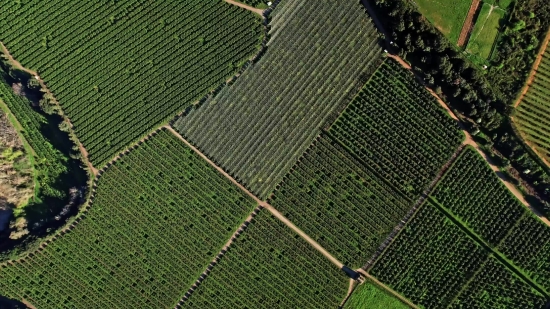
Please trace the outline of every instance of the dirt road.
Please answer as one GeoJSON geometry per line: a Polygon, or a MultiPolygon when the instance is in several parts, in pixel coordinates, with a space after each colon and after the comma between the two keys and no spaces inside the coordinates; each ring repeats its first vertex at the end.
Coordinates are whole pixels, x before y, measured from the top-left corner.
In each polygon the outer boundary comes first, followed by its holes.
{"type": "Polygon", "coordinates": [[[264,10],[255,8],[251,6],[247,5],[243,3],[232,0],[223,0],[226,2],[234,5],[245,9],[255,13],[263,17],[264,10]]]}
{"type": "MultiPolygon", "coordinates": [[[[521,191],[512,183],[506,177],[500,170],[493,160],[488,156],[474,140],[470,133],[466,129],[464,125],[448,106],[434,91],[427,87],[425,88],[435,97],[438,102],[447,112],[451,117],[457,121],[465,136],[465,139],[463,143],[474,147],[478,152],[486,161],[502,182],[516,197],[524,206],[528,208],[542,221],[550,227],[550,221],[528,203],[521,191]]],[[[392,58],[399,62],[404,67],[411,71],[411,66],[398,56],[388,54],[388,57],[392,58]]]]}
{"type": "Polygon", "coordinates": [[[542,44],[540,49],[527,80],[521,91],[519,96],[514,104],[514,107],[517,108],[523,100],[529,88],[533,82],[535,78],[536,73],[541,62],[547,47],[550,41],[550,29],[549,29],[542,44]]]}
{"type": "MultiPolygon", "coordinates": [[[[44,82],[39,76],[37,72],[24,67],[16,60],[14,58],[4,44],[0,42],[1,51],[11,64],[14,67],[31,75],[38,81],[43,91],[49,95],[52,99],[55,104],[58,105],[60,112],[62,109],[58,102],[55,98],[53,94],[44,82]]],[[[83,160],[88,167],[91,173],[95,176],[97,175],[98,171],[92,164],[89,160],[89,156],[87,151],[78,138],[76,138],[78,146],[83,158],[83,160]]],[[[61,115],[65,121],[69,124],[71,129],[71,133],[76,136],[75,132],[72,129],[73,125],[69,118],[61,111],[61,115]]]]}
{"type": "Polygon", "coordinates": [[[344,265],[329,253],[324,248],[296,226],[273,207],[266,202],[261,200],[254,195],[222,169],[213,162],[195,147],[192,145],[170,126],[165,126],[163,127],[172,133],[212,166],[220,173],[230,180],[234,184],[253,199],[261,206],[269,210],[272,214],[295,232],[321,253],[335,265],[341,269],[344,265]]]}
{"type": "Polygon", "coordinates": [[[467,40],[473,28],[474,24],[474,18],[477,11],[481,2],[481,0],[473,0],[471,5],[467,16],[464,22],[457,44],[459,47],[463,47],[467,42],[467,40]]]}

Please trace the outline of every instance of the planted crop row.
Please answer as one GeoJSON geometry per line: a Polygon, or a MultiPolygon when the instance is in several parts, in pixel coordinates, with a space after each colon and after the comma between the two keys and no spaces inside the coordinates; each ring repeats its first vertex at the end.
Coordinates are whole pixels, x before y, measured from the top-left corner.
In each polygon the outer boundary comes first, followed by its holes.
{"type": "Polygon", "coordinates": [[[432,205],[428,203],[422,206],[374,266],[371,272],[374,276],[408,298],[414,303],[425,308],[445,308],[480,268],[487,258],[487,254],[481,247],[465,234],[432,205]]]}
{"type": "Polygon", "coordinates": [[[476,233],[493,246],[497,246],[521,217],[526,213],[526,209],[500,181],[482,157],[472,147],[467,147],[457,160],[455,164],[444,177],[432,194],[439,203],[450,211],[476,233]]]}
{"type": "Polygon", "coordinates": [[[123,0],[118,1],[68,0],[47,1],[31,0],[24,3],[16,2],[5,3],[0,8],[0,37],[12,53],[22,64],[38,71],[58,100],[75,127],[75,131],[90,154],[90,160],[97,166],[104,164],[119,151],[157,125],[173,116],[223,82],[236,71],[237,66],[257,51],[263,29],[258,17],[250,12],[224,2],[215,0],[165,1],[123,0]]]}
{"type": "Polygon", "coordinates": [[[370,167],[376,170],[396,188],[412,197],[418,196],[435,176],[443,164],[449,159],[461,142],[463,137],[457,125],[438,104],[430,93],[420,85],[409,71],[401,67],[396,61],[388,59],[378,70],[331,128],[329,133],[338,139],[370,167]]]}
{"type": "Polygon", "coordinates": [[[241,234],[207,277],[184,304],[184,308],[214,309],[221,308],[301,308],[306,309],[337,308],[346,293],[349,279],[327,259],[267,211],[263,209],[243,234],[241,234]]]}
{"type": "Polygon", "coordinates": [[[498,308],[505,309],[528,308],[542,309],[548,299],[533,288],[530,284],[519,277],[466,234],[434,206],[428,203],[424,205],[378,261],[372,270],[372,274],[417,304],[427,308],[450,308],[454,309],[465,308],[498,308]]]}
{"type": "Polygon", "coordinates": [[[84,218],[74,230],[53,241],[42,251],[32,255],[29,259],[0,267],[0,290],[4,296],[16,299],[25,299],[38,308],[166,308],[174,305],[197,278],[248,214],[254,207],[254,202],[176,138],[166,131],[161,131],[157,135],[117,161],[101,176],[91,208],[84,218]]]}
{"type": "Polygon", "coordinates": [[[550,91],[550,50],[547,49],[535,75],[535,77],[526,94],[516,111],[514,115],[514,120],[518,125],[518,127],[529,143],[545,160],[550,160],[550,91]]]}
{"type": "Polygon", "coordinates": [[[217,96],[208,100],[201,106],[175,122],[175,128],[208,156],[261,198],[266,198],[305,151],[331,116],[341,106],[349,101],[364,74],[377,65],[382,53],[377,43],[377,32],[361,4],[353,0],[334,1],[330,0],[319,0],[307,3],[300,1],[284,1],[274,10],[271,23],[269,48],[259,62],[248,68],[232,86],[224,88],[217,96]]]}
{"type": "Polygon", "coordinates": [[[412,202],[398,193],[388,184],[367,170],[344,150],[325,137],[320,137],[285,178],[280,186],[270,199],[270,204],[280,211],[295,224],[345,264],[357,268],[363,265],[402,218],[411,206],[412,202]]]}

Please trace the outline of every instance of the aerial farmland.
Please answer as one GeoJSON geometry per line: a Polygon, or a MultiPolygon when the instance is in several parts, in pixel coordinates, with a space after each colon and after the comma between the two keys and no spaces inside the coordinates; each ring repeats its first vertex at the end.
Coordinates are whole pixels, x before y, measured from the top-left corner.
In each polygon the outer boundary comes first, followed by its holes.
{"type": "Polygon", "coordinates": [[[273,0],[178,0],[24,1],[9,1],[0,5],[0,309],[117,308],[413,309],[550,308],[550,176],[546,105],[550,4],[540,0],[384,0],[273,0]],[[522,48],[513,59],[511,42],[520,42],[522,48]]]}

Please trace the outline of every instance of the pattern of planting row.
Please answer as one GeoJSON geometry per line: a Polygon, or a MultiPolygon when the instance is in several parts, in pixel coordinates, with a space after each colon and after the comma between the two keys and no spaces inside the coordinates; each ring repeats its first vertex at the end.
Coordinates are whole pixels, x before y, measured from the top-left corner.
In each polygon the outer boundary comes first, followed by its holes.
{"type": "Polygon", "coordinates": [[[520,221],[511,231],[498,248],[507,258],[511,260],[533,279],[548,291],[550,291],[550,228],[537,218],[531,215],[526,215],[520,221]]]}
{"type": "Polygon", "coordinates": [[[548,299],[533,289],[522,280],[516,276],[494,257],[490,256],[486,263],[457,297],[449,307],[451,309],[476,309],[497,308],[508,309],[524,308],[543,309],[548,299]]]}
{"type": "Polygon", "coordinates": [[[259,308],[300,308],[307,309],[336,308],[346,295],[349,278],[322,255],[280,221],[274,217],[266,210],[262,210],[252,222],[244,233],[240,235],[217,265],[213,268],[209,275],[181,307],[188,308],[259,308]]]}
{"type": "Polygon", "coordinates": [[[501,182],[483,158],[471,147],[467,147],[433,192],[432,196],[444,207],[493,247],[498,245],[520,218],[526,213],[526,209],[501,182]]]}
{"type": "Polygon", "coordinates": [[[248,68],[232,86],[224,88],[218,95],[175,122],[175,128],[192,143],[230,174],[261,198],[265,198],[282,179],[319,133],[324,124],[339,107],[349,101],[365,72],[376,66],[382,53],[377,43],[377,31],[359,2],[352,0],[319,0],[306,4],[302,1],[284,1],[274,11],[271,24],[269,48],[259,62],[248,68]]]}
{"type": "Polygon", "coordinates": [[[504,309],[525,308],[540,308],[545,301],[545,297],[536,291],[528,284],[496,260],[434,206],[427,202],[419,211],[375,265],[371,273],[380,280],[408,298],[416,304],[428,309],[433,308],[500,308],[504,309]]]}
{"type": "Polygon", "coordinates": [[[414,303],[429,308],[445,308],[467,282],[481,266],[483,262],[487,259],[487,255],[483,248],[466,235],[431,204],[426,203],[419,209],[417,213],[375,264],[371,271],[372,275],[409,299],[414,303]]]}
{"type": "Polygon", "coordinates": [[[261,22],[253,13],[218,0],[161,1],[133,0],[105,1],[84,0],[57,0],[44,3],[38,0],[7,2],[0,7],[0,38],[16,58],[25,66],[37,70],[74,124],[76,133],[90,154],[90,160],[97,166],[104,164],[118,152],[160,123],[170,118],[223,82],[236,71],[236,67],[257,51],[263,29],[261,22]]]}
{"type": "Polygon", "coordinates": [[[394,60],[388,59],[378,70],[330,129],[330,134],[339,140],[369,166],[373,168],[398,189],[413,197],[417,197],[435,176],[443,164],[447,162],[462,141],[463,136],[457,125],[438,104],[430,93],[423,88],[409,71],[403,68],[394,60]]]}
{"type": "Polygon", "coordinates": [[[449,211],[467,227],[477,234],[490,245],[502,253],[528,275],[530,279],[538,283],[547,290],[550,290],[550,228],[529,212],[508,190],[502,183],[480,155],[471,147],[467,146],[455,164],[438,185],[432,194],[439,204],[449,211]]]}
{"type": "Polygon", "coordinates": [[[514,120],[530,144],[534,146],[538,153],[543,156],[546,160],[550,160],[550,81],[550,50],[547,49],[535,75],[534,79],[521,103],[518,107],[514,116],[514,120]]]}
{"type": "MultiPolygon", "coordinates": [[[[64,206],[70,187],[80,187],[86,183],[86,176],[78,161],[70,158],[71,153],[78,153],[78,147],[76,151],[71,147],[77,147],[70,140],[68,135],[57,127],[56,122],[61,121],[60,117],[52,117],[44,114],[32,107],[32,102],[22,96],[16,95],[8,83],[7,74],[0,67],[0,98],[6,105],[21,125],[22,129],[21,133],[35,152],[36,156],[34,162],[37,173],[36,178],[39,184],[38,198],[42,200],[52,199],[53,203],[48,203],[49,207],[64,206]]],[[[51,208],[47,211],[58,212],[58,210],[51,208]]]]}
{"type": "Polygon", "coordinates": [[[311,147],[292,170],[284,179],[282,183],[270,199],[269,203],[343,263],[354,268],[360,268],[404,216],[413,202],[399,194],[389,185],[364,168],[362,164],[353,159],[347,152],[327,138],[321,137],[311,147]]]}
{"type": "Polygon", "coordinates": [[[49,244],[45,249],[36,253],[29,259],[2,266],[0,270],[0,290],[4,296],[17,299],[26,299],[39,308],[166,308],[174,305],[220,250],[235,230],[255,207],[254,202],[171,134],[161,130],[155,137],[145,142],[113,164],[102,174],[90,210],[75,229],[49,244]]]}

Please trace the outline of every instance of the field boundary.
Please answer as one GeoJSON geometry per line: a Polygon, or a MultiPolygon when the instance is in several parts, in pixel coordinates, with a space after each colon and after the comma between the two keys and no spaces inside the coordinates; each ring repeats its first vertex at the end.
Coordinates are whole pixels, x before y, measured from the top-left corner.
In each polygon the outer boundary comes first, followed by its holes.
{"type": "Polygon", "coordinates": [[[528,91],[531,85],[534,81],[538,68],[541,62],[548,45],[550,41],[550,28],[549,28],[543,41],[540,46],[539,51],[533,64],[532,68],[528,77],[516,100],[513,105],[515,109],[520,105],[528,91]]]}
{"type": "Polygon", "coordinates": [[[261,9],[258,9],[243,3],[237,1],[231,0],[223,0],[228,3],[242,8],[246,10],[250,11],[263,17],[264,15],[265,10],[261,9]]]}
{"type": "Polygon", "coordinates": [[[357,271],[368,279],[388,292],[409,306],[414,309],[421,309],[405,297],[391,288],[381,282],[364,270],[360,268],[357,271]]]}
{"type": "Polygon", "coordinates": [[[195,282],[189,289],[176,305],[173,309],[181,309],[184,304],[198,287],[200,286],[214,268],[224,256],[229,249],[233,243],[247,228],[252,222],[257,215],[263,208],[263,207],[259,205],[254,209],[244,221],[236,230],[231,236],[230,238],[206,268],[195,282]]]}
{"type": "Polygon", "coordinates": [[[468,41],[470,35],[474,27],[475,23],[475,17],[482,2],[481,0],[473,0],[470,7],[468,14],[465,20],[464,21],[462,29],[458,39],[457,44],[460,47],[464,47],[464,46],[468,41]]]}

